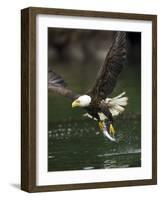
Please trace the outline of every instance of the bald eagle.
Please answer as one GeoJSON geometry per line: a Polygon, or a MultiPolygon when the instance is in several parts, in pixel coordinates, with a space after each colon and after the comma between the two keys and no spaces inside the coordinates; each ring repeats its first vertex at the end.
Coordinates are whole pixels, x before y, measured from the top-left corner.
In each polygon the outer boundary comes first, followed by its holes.
{"type": "Polygon", "coordinates": [[[67,97],[72,100],[72,108],[77,107],[81,107],[86,110],[87,113],[83,115],[98,121],[99,127],[106,137],[110,139],[111,141],[115,141],[115,135],[114,137],[115,131],[113,125],[113,117],[119,115],[126,109],[124,108],[127,104],[128,98],[124,96],[126,92],[124,92],[117,96],[113,98],[109,98],[109,96],[112,92],[116,84],[118,76],[122,70],[124,64],[126,59],[127,50],[126,49],[126,32],[117,32],[106,56],[105,60],[103,64],[100,68],[96,79],[94,84],[92,88],[82,95],[74,93],[73,91],[68,88],[62,77],[51,70],[48,71],[48,89],[60,95],[67,97]]]}

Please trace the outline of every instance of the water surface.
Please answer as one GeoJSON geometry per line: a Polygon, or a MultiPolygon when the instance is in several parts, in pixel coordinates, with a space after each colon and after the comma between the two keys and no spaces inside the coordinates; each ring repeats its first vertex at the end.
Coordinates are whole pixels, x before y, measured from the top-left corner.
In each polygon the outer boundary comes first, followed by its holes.
{"type": "Polygon", "coordinates": [[[141,151],[140,128],[140,119],[138,116],[130,119],[118,119],[115,123],[115,127],[117,131],[116,136],[117,141],[113,142],[109,141],[100,131],[96,122],[89,119],[76,120],[76,121],[71,120],[67,120],[54,123],[49,123],[48,140],[48,170],[51,171],[81,170],[101,169],[114,168],[120,168],[137,167],[141,166],[141,151]]]}

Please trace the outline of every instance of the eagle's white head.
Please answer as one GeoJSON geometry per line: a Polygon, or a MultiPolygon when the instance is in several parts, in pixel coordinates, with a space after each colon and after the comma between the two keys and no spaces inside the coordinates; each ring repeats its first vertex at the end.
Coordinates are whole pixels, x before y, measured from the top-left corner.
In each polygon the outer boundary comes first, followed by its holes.
{"type": "Polygon", "coordinates": [[[91,101],[91,97],[88,95],[83,95],[81,96],[74,101],[73,100],[72,107],[72,108],[77,107],[86,107],[90,105],[91,101]]]}

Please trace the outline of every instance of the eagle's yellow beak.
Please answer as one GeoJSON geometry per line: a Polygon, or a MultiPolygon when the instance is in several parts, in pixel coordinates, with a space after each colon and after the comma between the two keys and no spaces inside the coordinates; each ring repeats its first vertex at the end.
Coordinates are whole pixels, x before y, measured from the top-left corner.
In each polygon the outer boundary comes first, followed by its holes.
{"type": "Polygon", "coordinates": [[[77,107],[81,106],[80,105],[80,101],[79,100],[75,100],[72,104],[72,108],[77,107]]]}

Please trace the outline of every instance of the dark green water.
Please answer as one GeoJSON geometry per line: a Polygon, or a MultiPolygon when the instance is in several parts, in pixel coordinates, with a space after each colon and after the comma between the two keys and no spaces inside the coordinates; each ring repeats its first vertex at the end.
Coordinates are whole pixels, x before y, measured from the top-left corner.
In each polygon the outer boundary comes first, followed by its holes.
{"type": "MultiPolygon", "coordinates": [[[[141,166],[141,141],[140,102],[141,98],[140,81],[140,66],[126,66],[118,80],[117,85],[112,94],[111,97],[118,95],[125,90],[129,99],[125,112],[114,120],[115,122],[114,126],[116,130],[116,136],[117,142],[115,143],[110,141],[100,133],[97,122],[81,116],[85,113],[83,109],[79,108],[73,109],[71,107],[71,101],[61,96],[58,96],[52,93],[48,93],[48,170],[51,171],[76,170],[91,169],[118,168],[137,167],[141,166]]],[[[72,66],[74,65],[67,66],[55,65],[54,69],[57,73],[61,74],[71,88],[80,94],[82,94],[89,88],[90,88],[95,79],[98,67],[92,65],[86,66],[72,66]]]]}
{"type": "Polygon", "coordinates": [[[58,123],[49,123],[49,143],[48,147],[49,152],[48,157],[48,170],[51,171],[76,170],[90,169],[117,168],[137,167],[141,166],[140,133],[140,121],[138,117],[135,119],[120,119],[115,123],[115,127],[117,131],[116,136],[117,142],[112,142],[107,139],[103,135],[99,130],[96,122],[86,119],[80,121],[76,121],[70,120],[58,123]]]}

